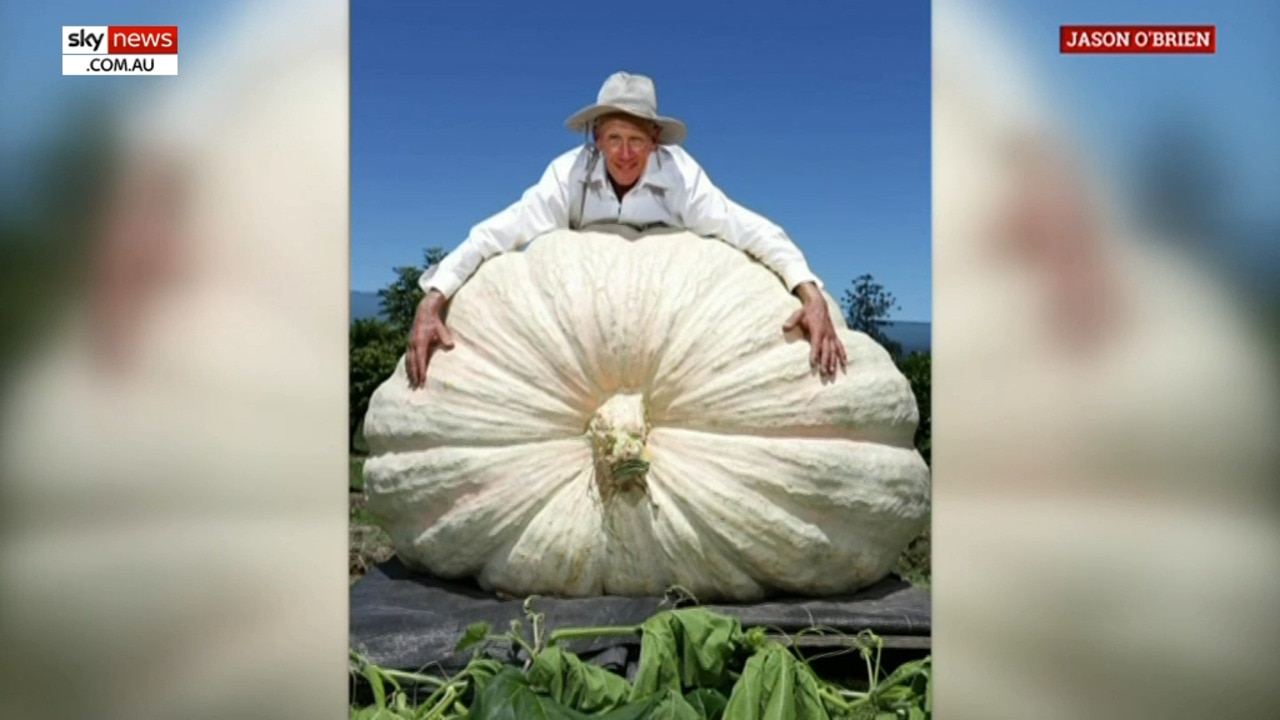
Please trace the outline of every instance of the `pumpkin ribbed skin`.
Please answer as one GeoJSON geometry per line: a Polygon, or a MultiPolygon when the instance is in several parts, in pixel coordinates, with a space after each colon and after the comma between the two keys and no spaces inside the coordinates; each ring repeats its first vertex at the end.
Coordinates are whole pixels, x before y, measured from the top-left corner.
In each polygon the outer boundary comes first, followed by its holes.
{"type": "Polygon", "coordinates": [[[852,591],[885,577],[902,548],[927,525],[930,472],[911,442],[919,415],[910,387],[885,350],[865,335],[848,330],[829,296],[833,319],[849,356],[849,372],[826,384],[809,368],[810,345],[797,331],[785,336],[781,327],[800,304],[770,270],[722,242],[682,233],[652,233],[636,241],[612,233],[560,231],[540,237],[524,252],[498,256],[486,262],[452,300],[448,319],[457,347],[433,355],[426,389],[410,391],[403,361],[371,399],[364,430],[372,454],[364,466],[370,510],[380,516],[404,563],[447,578],[476,578],[482,587],[518,595],[656,595],[677,584],[704,601],[745,601],[773,594],[831,595],[852,591]]]}

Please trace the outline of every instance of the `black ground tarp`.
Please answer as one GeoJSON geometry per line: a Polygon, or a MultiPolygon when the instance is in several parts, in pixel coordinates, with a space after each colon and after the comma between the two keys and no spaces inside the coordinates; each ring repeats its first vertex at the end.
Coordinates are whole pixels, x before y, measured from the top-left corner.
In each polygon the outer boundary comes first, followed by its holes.
{"type": "MultiPolygon", "coordinates": [[[[473,585],[451,582],[412,572],[394,559],[374,568],[352,587],[350,601],[350,646],[379,666],[408,671],[431,669],[451,674],[465,667],[473,651],[453,652],[468,625],[484,620],[498,633],[508,630],[511,619],[524,619],[521,600],[501,600],[473,585]]],[[[779,599],[750,605],[707,605],[709,609],[739,618],[744,627],[762,626],[790,633],[817,625],[851,635],[867,629],[883,637],[927,638],[931,631],[929,594],[892,577],[849,598],[805,599],[779,599]]],[[[533,609],[545,615],[547,631],[558,628],[638,625],[671,604],[662,598],[603,597],[584,599],[538,598],[533,609]]],[[[585,659],[627,675],[634,667],[639,647],[639,638],[612,638],[573,644],[571,649],[585,659]]]]}

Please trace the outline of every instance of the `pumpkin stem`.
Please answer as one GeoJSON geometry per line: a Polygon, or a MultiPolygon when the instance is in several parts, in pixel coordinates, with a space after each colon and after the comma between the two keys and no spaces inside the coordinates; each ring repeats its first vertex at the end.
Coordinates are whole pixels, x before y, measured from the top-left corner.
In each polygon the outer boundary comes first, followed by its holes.
{"type": "Polygon", "coordinates": [[[649,463],[646,442],[650,426],[642,394],[624,393],[612,396],[599,407],[588,425],[587,434],[591,441],[597,472],[597,480],[602,496],[607,499],[618,493],[636,489],[645,490],[649,463]]]}

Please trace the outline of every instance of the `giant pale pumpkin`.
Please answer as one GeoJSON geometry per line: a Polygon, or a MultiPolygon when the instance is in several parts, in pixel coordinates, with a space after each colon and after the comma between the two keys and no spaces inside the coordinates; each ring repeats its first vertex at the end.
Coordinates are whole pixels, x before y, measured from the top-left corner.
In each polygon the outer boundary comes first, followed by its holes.
{"type": "Polygon", "coordinates": [[[825,383],[809,366],[810,345],[797,331],[785,336],[781,327],[800,304],[771,271],[725,243],[684,233],[652,233],[637,240],[610,233],[559,231],[538,238],[526,251],[491,258],[454,297],[447,318],[457,346],[434,355],[425,389],[410,390],[403,362],[372,397],[363,428],[372,454],[364,467],[371,511],[380,516],[405,564],[447,578],[475,578],[482,587],[518,595],[653,595],[678,584],[702,600],[752,600],[776,593],[826,595],[850,592],[885,577],[901,550],[928,523],[929,469],[911,444],[919,413],[908,382],[880,344],[847,328],[829,297],[832,315],[848,353],[849,372],[825,383]]]}

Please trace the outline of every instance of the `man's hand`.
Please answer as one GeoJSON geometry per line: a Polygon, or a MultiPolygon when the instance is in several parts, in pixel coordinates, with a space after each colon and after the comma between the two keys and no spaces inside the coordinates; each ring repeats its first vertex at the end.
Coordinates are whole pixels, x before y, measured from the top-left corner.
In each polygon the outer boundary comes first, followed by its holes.
{"type": "Polygon", "coordinates": [[[454,344],[453,338],[442,317],[442,311],[447,300],[438,290],[431,290],[421,302],[416,311],[406,354],[406,368],[412,389],[418,389],[424,386],[431,357],[438,347],[452,348],[454,344]]]}
{"type": "Polygon", "coordinates": [[[784,331],[790,331],[798,327],[802,329],[811,344],[811,366],[819,369],[823,377],[834,377],[838,368],[842,369],[847,366],[847,358],[845,349],[835,330],[825,300],[816,285],[810,281],[797,286],[796,293],[803,302],[803,306],[791,316],[784,326],[784,331]]]}

